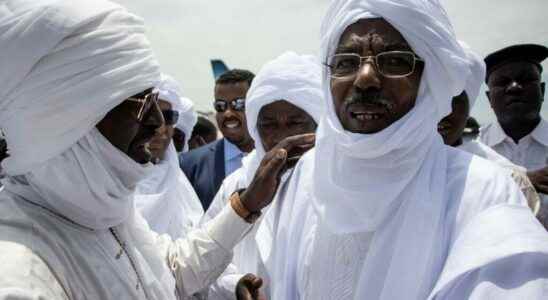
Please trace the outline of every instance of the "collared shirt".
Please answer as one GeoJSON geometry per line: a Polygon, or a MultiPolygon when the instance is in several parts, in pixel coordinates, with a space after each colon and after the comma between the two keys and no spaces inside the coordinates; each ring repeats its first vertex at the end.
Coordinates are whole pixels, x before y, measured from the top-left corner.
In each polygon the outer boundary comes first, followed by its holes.
{"type": "Polygon", "coordinates": [[[231,143],[226,139],[224,141],[224,159],[225,173],[225,177],[226,177],[242,166],[242,158],[244,157],[244,153],[235,145],[231,143]]]}
{"type": "Polygon", "coordinates": [[[517,144],[509,137],[505,133],[498,122],[494,122],[480,129],[480,133],[478,139],[515,164],[525,167],[528,170],[536,170],[544,167],[548,165],[548,122],[542,119],[538,126],[528,135],[519,140],[517,144]]]}
{"type": "MultiPolygon", "coordinates": [[[[495,150],[495,151],[508,159],[514,164],[525,167],[528,171],[537,170],[548,166],[548,122],[542,119],[540,123],[531,133],[524,137],[516,144],[513,139],[506,135],[498,122],[491,123],[480,129],[479,140],[495,150]]],[[[548,205],[548,195],[544,194],[540,194],[543,206],[548,205]]]]}

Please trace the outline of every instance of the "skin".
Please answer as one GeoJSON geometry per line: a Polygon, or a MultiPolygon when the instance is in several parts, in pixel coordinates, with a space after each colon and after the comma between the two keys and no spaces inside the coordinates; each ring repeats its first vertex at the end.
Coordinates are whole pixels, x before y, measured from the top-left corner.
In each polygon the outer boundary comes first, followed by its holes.
{"type": "MultiPolygon", "coordinates": [[[[544,99],[545,83],[541,81],[540,69],[531,62],[515,61],[507,63],[493,71],[488,79],[488,84],[489,90],[487,94],[491,107],[495,113],[498,121],[505,133],[517,143],[520,139],[529,134],[534,130],[541,120],[540,112],[544,99]]],[[[538,170],[534,170],[527,172],[529,178],[536,190],[540,193],[548,194],[548,166],[538,170]]]]}
{"type": "MultiPolygon", "coordinates": [[[[381,75],[375,67],[372,59],[364,61],[361,68],[355,75],[344,78],[331,78],[331,90],[337,115],[344,129],[354,133],[370,134],[379,132],[397,121],[413,108],[417,96],[423,68],[423,64],[418,62],[413,73],[406,77],[400,78],[387,78],[381,75]],[[376,119],[360,119],[359,115],[374,114],[376,119]]],[[[383,19],[363,19],[347,27],[340,39],[336,53],[354,53],[363,56],[371,56],[382,52],[395,50],[412,51],[410,46],[396,29],[383,19]]]]}
{"type": "Polygon", "coordinates": [[[468,97],[464,91],[462,94],[453,98],[452,103],[452,112],[447,116],[442,119],[438,124],[438,131],[442,137],[445,144],[451,146],[456,147],[462,144],[462,137],[469,115],[470,109],[468,97]]]}
{"type": "Polygon", "coordinates": [[[181,130],[177,128],[174,128],[173,135],[173,141],[175,148],[177,152],[182,152],[184,148],[186,139],[185,133],[181,130]]]}
{"type": "Polygon", "coordinates": [[[260,288],[263,284],[262,279],[252,274],[247,274],[241,278],[238,283],[236,287],[236,300],[267,300],[263,293],[260,292],[260,288]]]}
{"type": "MultiPolygon", "coordinates": [[[[254,147],[254,143],[247,130],[246,120],[244,111],[234,111],[229,104],[226,111],[216,113],[216,120],[219,128],[225,138],[239,148],[243,152],[250,153],[254,147]],[[236,126],[233,128],[229,127],[231,124],[236,126]]],[[[223,84],[217,84],[215,87],[214,94],[216,101],[230,102],[237,99],[244,99],[249,88],[249,84],[243,80],[242,82],[223,84]]]]}
{"type": "MultiPolygon", "coordinates": [[[[160,108],[158,104],[152,105],[144,114],[143,120],[140,123],[137,118],[138,109],[138,105],[134,102],[126,100],[111,110],[107,114],[96,126],[97,128],[110,143],[138,163],[145,164],[152,161],[153,156],[147,146],[155,134],[157,129],[163,126],[164,122],[163,116],[160,108]]],[[[150,92],[151,88],[141,93],[134,96],[138,98],[142,94],[150,92]]]]}
{"type": "MultiPolygon", "coordinates": [[[[153,157],[152,162],[157,163],[165,158],[165,155],[174,134],[174,125],[168,125],[164,123],[163,125],[156,130],[155,134],[149,143],[149,149],[153,157]]],[[[171,104],[164,100],[159,99],[158,101],[159,107],[161,111],[171,110],[172,108],[171,104]]]]}
{"type": "MultiPolygon", "coordinates": [[[[258,117],[257,124],[259,136],[261,137],[263,148],[267,151],[271,150],[284,139],[291,136],[315,132],[317,125],[311,116],[303,110],[296,106],[284,100],[279,100],[261,108],[258,117]]],[[[298,151],[295,153],[290,153],[289,158],[290,162],[288,167],[293,167],[304,152],[298,151]]]]}
{"type": "Polygon", "coordinates": [[[540,112],[544,99],[545,83],[541,81],[541,76],[539,68],[534,63],[517,61],[507,63],[493,71],[488,79],[488,84],[489,90],[487,94],[491,107],[495,113],[497,119],[505,133],[518,144],[519,140],[533,131],[539,123],[541,119],[540,112]]]}

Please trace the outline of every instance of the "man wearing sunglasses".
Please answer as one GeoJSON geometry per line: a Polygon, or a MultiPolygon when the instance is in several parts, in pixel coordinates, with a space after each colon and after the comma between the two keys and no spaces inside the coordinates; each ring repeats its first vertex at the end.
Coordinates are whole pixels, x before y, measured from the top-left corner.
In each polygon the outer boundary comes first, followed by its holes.
{"type": "Polygon", "coordinates": [[[245,102],[246,94],[255,75],[247,70],[235,69],[223,73],[216,81],[214,93],[215,98],[214,105],[218,127],[223,135],[222,139],[189,152],[180,156],[181,167],[195,189],[206,211],[223,182],[223,179],[241,167],[242,157],[253,150],[254,144],[247,129],[245,114],[245,102]]]}
{"type": "MultiPolygon", "coordinates": [[[[117,4],[103,0],[63,0],[53,1],[7,0],[0,3],[0,45],[2,49],[0,79],[5,88],[0,91],[0,127],[5,134],[10,156],[1,162],[6,174],[0,194],[0,299],[85,299],[136,299],[141,300],[186,299],[211,284],[231,261],[231,250],[253,225],[252,213],[257,215],[267,203],[258,199],[236,198],[216,217],[202,228],[193,230],[178,240],[153,232],[135,207],[135,192],[137,185],[154,171],[154,154],[148,145],[153,137],[165,124],[164,116],[170,124],[175,120],[174,114],[163,114],[158,101],[158,93],[152,89],[160,80],[159,65],[150,48],[141,19],[129,13],[117,4]]],[[[287,152],[282,151],[270,161],[266,180],[275,180],[287,157],[287,152]]]]}

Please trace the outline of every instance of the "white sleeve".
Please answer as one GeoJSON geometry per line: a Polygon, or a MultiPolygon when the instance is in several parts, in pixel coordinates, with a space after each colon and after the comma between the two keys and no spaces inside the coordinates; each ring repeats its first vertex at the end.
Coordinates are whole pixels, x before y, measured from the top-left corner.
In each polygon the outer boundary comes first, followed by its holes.
{"type": "Polygon", "coordinates": [[[203,290],[212,284],[224,271],[232,259],[232,250],[237,243],[247,234],[253,225],[244,221],[233,209],[229,203],[223,208],[221,212],[202,227],[192,231],[183,239],[179,239],[172,242],[167,235],[158,236],[157,244],[160,249],[166,253],[167,262],[176,280],[177,292],[185,298],[203,290]]]}
{"type": "Polygon", "coordinates": [[[208,294],[208,300],[236,300],[236,296],[235,292],[237,283],[245,274],[240,274],[237,268],[234,264],[230,264],[220,277],[215,283],[210,286],[208,294]]]}

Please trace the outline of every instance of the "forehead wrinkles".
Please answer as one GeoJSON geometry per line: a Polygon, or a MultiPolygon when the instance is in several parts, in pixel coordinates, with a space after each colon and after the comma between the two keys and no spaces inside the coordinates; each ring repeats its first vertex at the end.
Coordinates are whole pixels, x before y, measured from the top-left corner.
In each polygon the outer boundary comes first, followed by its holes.
{"type": "Polygon", "coordinates": [[[344,52],[353,51],[363,53],[377,53],[385,51],[387,47],[394,46],[400,46],[402,47],[406,44],[403,40],[391,38],[379,33],[374,29],[371,29],[370,31],[362,35],[355,33],[350,33],[348,37],[345,41],[344,39],[337,49],[337,52],[344,52]]]}

